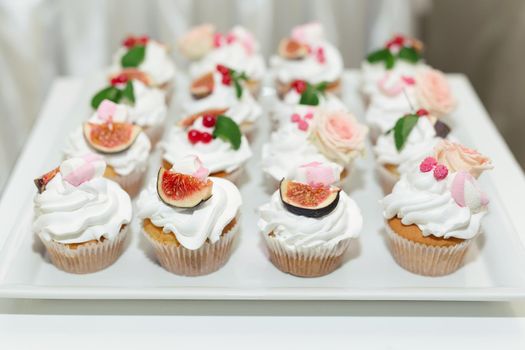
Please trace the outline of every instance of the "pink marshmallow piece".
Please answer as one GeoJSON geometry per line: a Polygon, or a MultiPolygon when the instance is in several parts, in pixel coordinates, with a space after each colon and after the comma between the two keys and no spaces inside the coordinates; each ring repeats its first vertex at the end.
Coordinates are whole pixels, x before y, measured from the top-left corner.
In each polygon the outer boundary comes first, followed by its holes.
{"type": "Polygon", "coordinates": [[[100,119],[104,121],[110,122],[117,109],[117,104],[107,99],[102,101],[97,110],[97,114],[99,118],[100,119]]]}
{"type": "Polygon", "coordinates": [[[329,186],[336,181],[333,174],[333,170],[328,166],[326,166],[319,162],[313,162],[301,166],[302,168],[306,168],[306,177],[307,183],[311,186],[329,186]]]}

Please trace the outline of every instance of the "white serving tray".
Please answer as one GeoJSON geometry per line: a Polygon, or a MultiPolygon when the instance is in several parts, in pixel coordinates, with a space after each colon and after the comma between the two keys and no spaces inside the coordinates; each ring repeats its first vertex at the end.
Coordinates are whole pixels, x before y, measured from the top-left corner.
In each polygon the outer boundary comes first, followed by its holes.
{"type": "MultiPolygon", "coordinates": [[[[347,189],[362,209],[365,223],[361,237],[352,243],[343,266],[328,276],[310,279],[300,278],[279,272],[269,261],[257,227],[255,208],[269,199],[269,186],[260,169],[260,149],[270,130],[268,118],[261,119],[252,145],[255,156],[249,162],[241,187],[244,203],[242,210],[242,233],[229,262],[220,270],[208,276],[182,277],[167,272],[156,263],[146,241],[139,233],[136,220],[125,253],[114,265],[102,271],[87,275],[68,274],[57,269],[46,259],[42,243],[31,233],[32,199],[36,191],[31,180],[60,162],[65,136],[89,114],[88,100],[103,79],[61,79],[57,81],[8,184],[0,205],[0,297],[68,299],[208,299],[373,300],[504,300],[525,298],[525,241],[514,228],[519,219],[510,220],[508,206],[503,203],[495,184],[506,176],[515,181],[514,187],[497,187],[517,195],[525,193],[522,174],[515,169],[512,158],[465,77],[460,75],[450,75],[449,80],[460,103],[454,115],[454,135],[463,142],[495,158],[496,169],[483,175],[481,181],[491,200],[490,211],[483,224],[484,234],[479,236],[467,255],[465,266],[452,275],[434,278],[418,276],[405,271],[395,263],[388,250],[383,237],[383,222],[378,201],[382,196],[373,171],[374,158],[369,150],[366,159],[357,162],[347,189]]],[[[358,117],[363,117],[363,107],[357,90],[358,76],[357,72],[346,72],[344,79],[344,100],[358,117]]],[[[274,99],[272,88],[264,88],[262,96],[263,103],[267,108],[274,99]]],[[[161,158],[157,151],[152,157],[149,176],[155,176],[161,158]]],[[[177,117],[177,97],[170,112],[172,121],[177,117]]]]}

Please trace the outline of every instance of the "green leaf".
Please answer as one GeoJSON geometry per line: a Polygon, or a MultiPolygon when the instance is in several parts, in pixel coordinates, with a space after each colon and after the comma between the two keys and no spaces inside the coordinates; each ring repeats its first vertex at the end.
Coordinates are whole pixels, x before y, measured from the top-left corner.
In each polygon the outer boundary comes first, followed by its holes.
{"type": "Polygon", "coordinates": [[[318,91],[322,93],[324,93],[326,89],[328,86],[328,82],[322,82],[315,85],[315,89],[318,91]]]}
{"type": "Polygon", "coordinates": [[[213,132],[213,138],[220,138],[230,143],[235,151],[240,148],[242,135],[239,126],[230,118],[224,115],[219,115],[217,118],[215,128],[213,132]]]}
{"type": "Polygon", "coordinates": [[[132,104],[136,103],[135,102],[135,99],[133,85],[131,81],[128,81],[124,89],[122,90],[121,99],[125,99],[132,104]]]}
{"type": "Polygon", "coordinates": [[[144,60],[145,56],[145,50],[146,50],[145,46],[141,45],[137,45],[129,49],[127,53],[123,55],[121,59],[121,63],[122,67],[126,68],[133,67],[138,67],[139,64],[144,60]]]}
{"type": "Polygon", "coordinates": [[[414,114],[409,114],[400,118],[396,123],[394,127],[394,138],[395,144],[397,151],[401,151],[405,144],[410,134],[417,122],[420,117],[414,114]]]}
{"type": "Polygon", "coordinates": [[[93,109],[97,109],[101,102],[106,99],[116,103],[120,100],[122,92],[117,88],[113,86],[109,86],[95,94],[91,101],[91,105],[93,109]]]}
{"type": "Polygon", "coordinates": [[[241,85],[237,79],[233,79],[234,86],[236,91],[236,95],[237,99],[240,99],[242,97],[243,89],[241,85]]]}
{"type": "Polygon", "coordinates": [[[414,48],[410,47],[403,47],[398,53],[398,58],[404,60],[408,61],[412,63],[417,63],[420,59],[421,58],[417,51],[414,48]]]}
{"type": "Polygon", "coordinates": [[[381,61],[385,61],[387,56],[392,54],[390,52],[387,48],[385,48],[373,52],[368,55],[366,59],[367,59],[368,62],[372,63],[376,63],[381,61]]]}
{"type": "Polygon", "coordinates": [[[308,83],[305,90],[301,95],[300,99],[299,104],[316,106],[320,103],[319,102],[318,92],[316,88],[308,83]]]}
{"type": "Polygon", "coordinates": [[[387,55],[385,61],[385,65],[386,69],[392,69],[394,67],[395,63],[395,58],[389,51],[389,55],[387,55]]]}

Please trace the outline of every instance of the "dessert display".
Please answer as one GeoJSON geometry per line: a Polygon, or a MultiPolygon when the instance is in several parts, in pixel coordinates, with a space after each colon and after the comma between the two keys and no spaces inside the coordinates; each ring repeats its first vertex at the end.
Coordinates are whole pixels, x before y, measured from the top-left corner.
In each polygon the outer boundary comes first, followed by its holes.
{"type": "Polygon", "coordinates": [[[101,156],[90,153],[63,161],[58,167],[35,180],[38,192],[34,199],[35,212],[33,230],[41,240],[53,265],[64,271],[78,274],[91,273],[105,268],[114,263],[122,253],[132,213],[132,208],[129,195],[120,188],[118,184],[103,177],[106,165],[101,156]]]}
{"type": "Polygon", "coordinates": [[[398,73],[388,72],[378,81],[378,89],[376,93],[371,95],[365,118],[371,130],[371,136],[372,142],[375,142],[378,136],[384,133],[392,128],[400,115],[404,113],[408,110],[414,110],[423,109],[429,112],[433,117],[447,121],[450,114],[454,109],[456,105],[456,101],[444,74],[439,71],[426,66],[415,69],[412,74],[399,75],[398,73]]]}
{"type": "Polygon", "coordinates": [[[424,109],[420,109],[415,113],[407,114],[398,119],[393,128],[379,137],[376,144],[373,148],[378,165],[377,170],[382,187],[385,194],[390,193],[394,185],[399,179],[401,174],[406,173],[419,164],[420,160],[427,156],[432,154],[433,149],[440,139],[447,137],[450,130],[446,124],[436,120],[430,116],[428,111],[424,109]]]}
{"type": "Polygon", "coordinates": [[[116,182],[133,197],[139,192],[143,182],[148,163],[148,158],[151,148],[151,143],[141,127],[128,122],[128,109],[124,106],[116,104],[108,100],[103,100],[92,117],[68,137],[64,153],[66,158],[70,158],[80,156],[90,152],[101,155],[107,164],[105,169],[104,176],[116,182]]]}
{"type": "Polygon", "coordinates": [[[359,235],[362,225],[362,216],[356,203],[345,193],[333,185],[337,180],[337,174],[332,167],[319,163],[310,163],[300,166],[288,176],[281,181],[279,188],[272,196],[269,202],[259,208],[259,217],[258,225],[268,249],[272,263],[279,269],[284,272],[303,277],[316,277],[331,273],[342,264],[342,258],[352,239],[359,235]]]}
{"type": "Polygon", "coordinates": [[[457,270],[461,265],[468,248],[481,230],[481,222],[487,211],[488,200],[475,179],[466,167],[462,170],[450,169],[434,157],[427,157],[420,163],[419,167],[408,173],[403,175],[390,194],[385,197],[382,203],[389,246],[395,260],[402,267],[416,274],[431,276],[439,276],[449,274],[457,270]]]}
{"type": "Polygon", "coordinates": [[[138,79],[129,79],[127,75],[121,74],[111,79],[110,85],[102,89],[95,94],[91,101],[91,106],[96,110],[105,99],[126,107],[128,111],[128,121],[141,127],[144,132],[148,137],[153,146],[159,141],[162,135],[167,114],[167,107],[165,99],[165,93],[161,90],[157,88],[148,86],[138,79]]]}
{"type": "Polygon", "coordinates": [[[120,75],[124,75],[130,79],[136,79],[142,81],[145,85],[159,88],[165,91],[167,97],[171,96],[171,92],[176,70],[175,65],[172,59],[169,55],[167,47],[158,41],[152,40],[147,36],[129,36],[123,41],[121,46],[114,55],[112,65],[110,68],[110,80],[120,75]]]}
{"type": "Polygon", "coordinates": [[[202,116],[196,116],[182,120],[180,124],[172,127],[166,141],[161,143],[165,167],[169,169],[174,165],[176,160],[188,155],[197,155],[206,168],[210,170],[211,176],[226,178],[233,182],[237,181],[241,175],[244,164],[252,155],[248,140],[243,136],[239,127],[233,119],[225,115],[206,114],[202,116]]]}
{"type": "Polygon", "coordinates": [[[341,87],[341,78],[343,71],[343,61],[340,53],[337,48],[330,43],[325,39],[323,27],[318,23],[310,23],[293,28],[290,37],[282,39],[279,45],[278,51],[278,55],[273,56],[270,60],[270,65],[273,70],[275,75],[277,92],[281,98],[291,89],[295,81],[304,81],[313,85],[321,84],[326,84],[326,91],[338,93],[341,87]]]}
{"type": "Polygon", "coordinates": [[[151,181],[141,194],[137,202],[138,216],[141,220],[143,232],[149,242],[153,246],[156,258],[162,267],[175,274],[193,276],[208,274],[217,270],[226,263],[231,253],[233,243],[239,231],[239,218],[242,201],[238,189],[229,181],[223,178],[209,177],[209,171],[196,156],[188,155],[177,160],[171,168],[160,168],[157,178],[151,181]]]}
{"type": "Polygon", "coordinates": [[[184,56],[192,61],[189,68],[189,73],[192,78],[196,78],[201,77],[215,70],[217,65],[226,66],[249,77],[245,82],[248,89],[252,94],[257,95],[259,91],[261,83],[266,71],[265,61],[259,50],[259,45],[252,34],[243,27],[239,26],[233,27],[228,33],[224,34],[218,32],[214,26],[210,24],[204,24],[193,28],[179,40],[179,47],[184,56]]]}
{"type": "Polygon", "coordinates": [[[244,73],[240,73],[223,65],[218,65],[214,71],[205,74],[192,82],[190,90],[191,99],[182,105],[184,115],[190,118],[195,118],[196,116],[210,114],[214,115],[223,114],[227,115],[235,121],[240,127],[243,133],[250,133],[254,128],[256,121],[262,114],[262,108],[248,90],[245,84],[248,78],[244,73]]]}

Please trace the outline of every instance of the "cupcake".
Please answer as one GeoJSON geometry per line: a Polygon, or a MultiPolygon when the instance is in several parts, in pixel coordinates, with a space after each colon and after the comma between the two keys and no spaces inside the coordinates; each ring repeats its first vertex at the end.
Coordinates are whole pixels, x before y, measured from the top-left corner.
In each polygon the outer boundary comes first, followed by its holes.
{"type": "Polygon", "coordinates": [[[168,99],[171,94],[176,69],[173,61],[169,55],[167,47],[161,43],[150,39],[146,36],[134,37],[136,36],[128,36],[122,43],[122,45],[114,55],[112,65],[110,69],[110,79],[123,74],[130,78],[141,80],[145,85],[160,88],[165,92],[168,99]]]}
{"type": "Polygon", "coordinates": [[[292,31],[291,36],[282,40],[279,46],[279,53],[271,58],[270,65],[274,72],[276,81],[278,95],[282,97],[291,89],[294,81],[301,80],[313,85],[322,83],[326,83],[326,90],[335,93],[339,92],[341,87],[341,79],[343,71],[343,62],[342,57],[337,48],[327,41],[324,36],[324,32],[322,26],[318,23],[311,23],[296,27],[292,31]]]}
{"type": "Polygon", "coordinates": [[[275,104],[272,116],[278,127],[289,122],[291,114],[309,111],[314,111],[319,108],[323,108],[329,110],[347,110],[346,105],[334,94],[326,92],[326,84],[322,83],[316,85],[312,85],[304,81],[295,81],[291,89],[286,93],[282,99],[277,101],[275,104]]]}
{"type": "Polygon", "coordinates": [[[221,65],[218,65],[216,69],[193,81],[191,87],[191,98],[187,102],[183,104],[183,114],[191,118],[210,114],[215,115],[222,114],[226,114],[238,124],[243,133],[249,133],[254,129],[255,123],[262,114],[262,109],[246,87],[244,83],[247,79],[245,75],[221,65]]]}
{"type": "Polygon", "coordinates": [[[114,182],[102,177],[106,166],[102,157],[94,154],[87,154],[81,157],[71,158],[62,162],[60,166],[35,180],[38,192],[34,200],[35,214],[32,230],[39,236],[46,248],[51,262],[58,268],[67,272],[81,274],[99,271],[114,263],[122,253],[132,213],[130,197],[114,182]]]}
{"type": "Polygon", "coordinates": [[[241,26],[237,26],[231,29],[228,33],[224,34],[217,32],[214,26],[210,24],[204,24],[193,29],[180,39],[179,46],[182,53],[188,58],[192,60],[189,69],[190,76],[193,78],[198,78],[214,70],[217,65],[221,65],[226,66],[240,73],[244,73],[248,78],[245,83],[248,89],[252,94],[257,95],[266,70],[264,58],[259,50],[259,45],[252,34],[241,26]]]}
{"type": "Polygon", "coordinates": [[[149,139],[139,126],[127,122],[128,118],[128,109],[124,106],[116,104],[108,100],[104,100],[91,118],[68,137],[64,153],[66,158],[71,158],[91,152],[101,155],[107,164],[104,176],[118,183],[132,198],[139,192],[143,182],[148,163],[148,158],[151,148],[149,139]]]}
{"type": "Polygon", "coordinates": [[[446,118],[454,109],[456,105],[456,101],[453,95],[445,75],[441,72],[425,66],[414,70],[413,74],[404,74],[397,72],[388,72],[378,81],[378,92],[370,96],[370,103],[365,116],[366,121],[371,130],[371,139],[374,144],[378,136],[392,128],[400,115],[410,109],[425,109],[433,116],[442,120],[446,120],[446,118]]]}
{"type": "Polygon", "coordinates": [[[167,114],[167,108],[165,98],[165,93],[160,89],[153,87],[149,87],[139,80],[135,79],[129,80],[126,75],[122,74],[111,79],[110,85],[99,91],[94,95],[91,101],[91,106],[96,110],[104,100],[109,100],[124,106],[128,109],[128,121],[141,127],[150,140],[153,146],[159,141],[162,135],[167,114]]]}
{"type": "Polygon", "coordinates": [[[270,202],[260,207],[258,225],[268,248],[270,259],[277,268],[284,272],[303,277],[315,277],[329,274],[342,264],[343,256],[349,245],[352,238],[357,237],[362,227],[362,216],[356,203],[338,188],[333,186],[337,176],[332,167],[317,163],[311,163],[299,167],[287,178],[282,180],[279,189],[272,196],[270,202]]]}
{"type": "Polygon", "coordinates": [[[421,55],[423,50],[423,45],[419,40],[396,34],[393,38],[386,42],[385,46],[368,54],[366,58],[361,65],[361,91],[367,99],[378,92],[380,81],[385,79],[385,77],[390,75],[398,77],[408,76],[409,77],[413,75],[415,70],[419,67],[425,66],[421,55]]]}
{"type": "Polygon", "coordinates": [[[315,111],[306,109],[305,111],[298,110],[289,116],[289,121],[276,131],[271,134],[269,141],[264,144],[262,148],[262,170],[272,178],[275,186],[285,177],[302,164],[315,162],[324,164],[331,167],[336,177],[336,182],[342,183],[346,177],[348,172],[346,168],[339,164],[331,161],[324,155],[317,148],[309,139],[310,125],[313,121],[315,111]]]}
{"type": "MultiPolygon", "coordinates": [[[[434,123],[426,110],[421,109],[413,114],[407,114],[399,118],[392,130],[380,136],[373,150],[376,156],[377,166],[377,171],[381,185],[385,194],[390,193],[394,185],[400,179],[400,174],[405,173],[418,165],[423,158],[432,154],[433,149],[442,137],[446,137],[448,135],[443,133],[438,135],[434,123]]],[[[438,128],[442,123],[436,124],[438,128]]]]}
{"type": "Polygon", "coordinates": [[[355,158],[364,154],[365,148],[365,139],[368,131],[367,127],[359,123],[351,113],[341,110],[336,110],[318,109],[314,114],[313,121],[309,128],[308,140],[328,159],[339,164],[349,171],[355,158]]]}
{"type": "Polygon", "coordinates": [[[427,157],[412,171],[403,175],[391,193],[382,200],[388,243],[392,254],[397,263],[405,269],[417,274],[429,276],[440,276],[452,273],[460,267],[468,248],[481,230],[481,222],[487,211],[488,198],[480,189],[474,177],[467,171],[449,172],[447,166],[438,162],[435,157],[427,157]]]}
{"type": "Polygon", "coordinates": [[[225,264],[231,254],[233,242],[239,231],[239,213],[242,202],[239,191],[230,181],[220,178],[208,177],[209,173],[196,156],[187,156],[177,160],[171,169],[161,168],[158,174],[141,194],[137,202],[138,216],[142,221],[143,233],[153,247],[157,259],[161,266],[175,274],[192,276],[208,274],[217,270],[225,264]]]}
{"type": "Polygon", "coordinates": [[[196,155],[211,172],[211,176],[225,178],[233,182],[237,181],[241,175],[244,164],[252,155],[251,149],[245,136],[243,136],[238,125],[229,117],[225,115],[205,115],[190,119],[184,119],[180,125],[173,126],[166,141],[161,143],[164,167],[169,169],[175,164],[176,160],[189,155],[196,155]]]}

